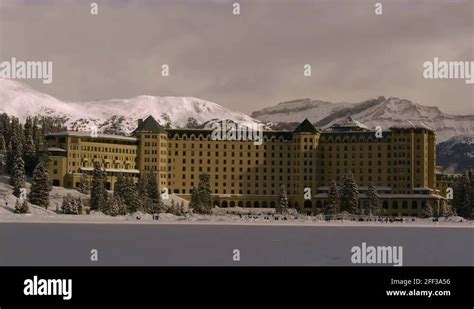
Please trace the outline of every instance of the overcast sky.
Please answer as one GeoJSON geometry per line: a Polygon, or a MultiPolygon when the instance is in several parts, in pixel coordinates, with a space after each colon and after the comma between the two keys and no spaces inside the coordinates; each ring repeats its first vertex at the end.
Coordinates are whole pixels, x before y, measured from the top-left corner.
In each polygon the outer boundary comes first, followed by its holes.
{"type": "Polygon", "coordinates": [[[53,83],[46,86],[37,81],[28,81],[34,88],[66,101],[124,98],[145,94],[160,96],[192,96],[215,102],[231,109],[248,113],[284,101],[308,97],[336,102],[356,102],[382,95],[404,98],[426,105],[435,105],[445,112],[456,114],[474,114],[474,87],[461,80],[425,80],[422,75],[424,62],[437,57],[443,60],[474,61],[474,0],[383,1],[383,15],[375,15],[375,1],[357,0],[285,0],[241,0],[241,15],[232,15],[232,4],[237,1],[213,0],[177,0],[97,1],[99,15],[90,15],[90,1],[0,0],[0,60],[52,60],[54,68],[53,83]],[[170,65],[170,77],[161,77],[162,64],[170,65]],[[303,77],[304,64],[312,65],[312,77],[303,77]]]}

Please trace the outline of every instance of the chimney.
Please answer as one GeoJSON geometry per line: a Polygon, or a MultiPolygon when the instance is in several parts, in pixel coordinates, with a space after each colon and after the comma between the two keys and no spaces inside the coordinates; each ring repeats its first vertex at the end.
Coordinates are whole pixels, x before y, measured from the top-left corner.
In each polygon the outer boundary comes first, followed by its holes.
{"type": "Polygon", "coordinates": [[[140,127],[142,125],[143,121],[143,119],[138,119],[138,127],[140,127]]]}

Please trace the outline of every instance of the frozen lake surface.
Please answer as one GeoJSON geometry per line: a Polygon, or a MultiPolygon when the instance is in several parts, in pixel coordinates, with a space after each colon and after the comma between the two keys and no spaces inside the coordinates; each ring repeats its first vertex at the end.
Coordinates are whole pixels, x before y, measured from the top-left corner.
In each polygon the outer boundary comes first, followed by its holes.
{"type": "Polygon", "coordinates": [[[0,266],[79,266],[96,265],[119,266],[222,266],[230,265],[281,266],[351,266],[351,248],[364,242],[374,246],[403,246],[403,266],[474,266],[474,229],[470,227],[362,226],[308,226],[260,225],[152,224],[85,224],[79,223],[69,224],[53,223],[0,223],[0,266]],[[91,262],[91,252],[94,249],[98,250],[98,262],[91,262]],[[240,261],[234,261],[235,257],[240,254],[240,261]]]}

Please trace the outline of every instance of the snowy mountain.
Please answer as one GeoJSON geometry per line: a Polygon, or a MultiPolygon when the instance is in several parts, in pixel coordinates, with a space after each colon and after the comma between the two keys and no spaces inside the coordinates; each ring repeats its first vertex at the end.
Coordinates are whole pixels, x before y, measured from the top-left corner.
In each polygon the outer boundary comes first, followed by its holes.
{"type": "Polygon", "coordinates": [[[474,115],[450,115],[442,112],[436,107],[426,106],[403,99],[391,97],[387,99],[383,97],[376,98],[358,103],[333,103],[315,100],[306,99],[281,103],[274,107],[266,108],[260,111],[252,112],[252,117],[265,121],[275,123],[291,123],[300,121],[306,117],[318,127],[327,128],[333,124],[341,121],[349,115],[355,120],[359,121],[371,128],[379,125],[386,130],[390,127],[405,126],[420,126],[430,128],[436,131],[438,143],[458,135],[474,134],[474,115]]]}
{"type": "Polygon", "coordinates": [[[437,148],[437,162],[444,167],[444,171],[447,173],[458,173],[468,168],[474,168],[474,135],[462,135],[451,138],[444,142],[438,144],[436,150],[437,148]]]}
{"type": "Polygon", "coordinates": [[[28,116],[40,115],[48,116],[64,120],[69,129],[87,131],[96,126],[100,131],[104,131],[127,134],[136,128],[137,120],[151,115],[163,125],[167,123],[169,117],[172,127],[183,127],[187,124],[189,116],[195,118],[199,125],[211,120],[232,120],[236,122],[249,125],[260,122],[243,113],[232,111],[214,103],[191,97],[176,97],[140,96],[128,99],[117,99],[80,102],[64,102],[46,94],[39,92],[20,82],[0,78],[0,113],[6,113],[17,117],[22,121],[28,116]]]}
{"type": "Polygon", "coordinates": [[[277,106],[265,108],[260,111],[256,111],[252,113],[252,117],[256,118],[263,121],[278,123],[299,123],[306,118],[312,122],[316,122],[330,115],[334,112],[350,106],[348,103],[334,103],[306,98],[307,99],[296,100],[279,103],[277,106]]]}

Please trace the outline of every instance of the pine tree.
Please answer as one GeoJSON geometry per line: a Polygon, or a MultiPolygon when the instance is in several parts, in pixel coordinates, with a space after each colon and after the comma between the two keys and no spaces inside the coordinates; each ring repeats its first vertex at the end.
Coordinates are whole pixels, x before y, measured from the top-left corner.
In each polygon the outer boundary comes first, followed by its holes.
{"type": "Polygon", "coordinates": [[[160,193],[157,178],[155,173],[153,172],[146,174],[147,180],[147,192],[149,197],[154,200],[160,198],[160,193]]]}
{"type": "Polygon", "coordinates": [[[199,183],[198,188],[193,190],[193,194],[196,190],[195,196],[195,200],[192,207],[193,207],[194,212],[202,214],[212,214],[212,205],[210,185],[210,178],[208,174],[204,173],[199,176],[199,183]]]}
{"type": "Polygon", "coordinates": [[[6,147],[5,140],[3,134],[0,134],[0,154],[5,155],[6,153],[6,147]]]}
{"type": "Polygon", "coordinates": [[[114,195],[122,197],[125,195],[125,179],[122,173],[120,173],[117,177],[117,179],[114,188],[114,195]]]}
{"type": "Polygon", "coordinates": [[[77,188],[79,192],[86,194],[88,194],[90,190],[90,187],[88,175],[86,173],[82,173],[80,181],[78,188],[77,188]]]}
{"type": "Polygon", "coordinates": [[[4,137],[3,133],[0,133],[0,174],[2,174],[6,172],[6,155],[7,151],[4,137]]]}
{"type": "Polygon", "coordinates": [[[281,213],[286,213],[288,209],[288,198],[285,186],[282,184],[281,186],[280,184],[279,199],[279,203],[277,203],[275,211],[278,213],[283,214],[281,213]]]}
{"type": "Polygon", "coordinates": [[[422,211],[422,217],[425,218],[429,218],[433,217],[433,208],[430,201],[427,201],[423,210],[422,211]]]}
{"type": "Polygon", "coordinates": [[[83,204],[81,198],[77,197],[73,197],[71,194],[67,194],[67,195],[63,197],[62,206],[61,204],[61,209],[64,214],[73,214],[75,215],[82,214],[83,210],[83,204]]]}
{"type": "Polygon", "coordinates": [[[29,197],[29,201],[33,204],[46,208],[48,208],[49,204],[49,189],[50,181],[48,172],[45,167],[45,163],[42,159],[36,167],[34,171],[33,176],[29,197]]]}
{"type": "Polygon", "coordinates": [[[148,185],[149,187],[148,180],[149,176],[145,173],[142,173],[139,180],[138,185],[138,192],[140,199],[140,210],[146,213],[153,213],[153,202],[148,193],[148,185]]]}
{"type": "Polygon", "coordinates": [[[194,212],[196,212],[195,209],[199,209],[202,207],[198,204],[200,204],[198,191],[196,187],[193,187],[191,191],[191,200],[189,204],[189,207],[193,209],[194,212]]]}
{"type": "Polygon", "coordinates": [[[199,128],[199,125],[196,119],[192,117],[189,117],[185,126],[186,129],[195,129],[199,128]]]}
{"type": "Polygon", "coordinates": [[[19,139],[17,131],[13,131],[11,143],[12,147],[11,149],[13,156],[13,164],[11,169],[11,173],[10,184],[14,187],[13,193],[16,197],[20,197],[21,189],[25,187],[25,175],[24,162],[22,156],[22,148],[19,139]]]}
{"type": "Polygon", "coordinates": [[[164,127],[168,129],[172,127],[171,126],[172,122],[170,117],[167,113],[163,113],[162,112],[161,117],[163,120],[165,124],[164,123],[164,127]]]}
{"type": "MultiPolygon", "coordinates": [[[[14,155],[13,146],[11,140],[7,143],[7,148],[5,158],[5,172],[10,175],[12,175],[12,173],[14,162],[14,155]]],[[[10,185],[11,183],[11,178],[10,180],[10,185]]]]}
{"type": "Polygon", "coordinates": [[[16,202],[14,212],[17,213],[26,214],[24,213],[29,213],[29,208],[28,204],[26,200],[23,200],[23,202],[21,202],[21,199],[17,199],[16,202]]]}
{"type": "Polygon", "coordinates": [[[34,143],[35,149],[35,153],[38,153],[42,151],[43,149],[43,139],[44,141],[43,131],[39,128],[38,119],[36,116],[33,118],[32,133],[32,138],[34,143]]]}
{"type": "Polygon", "coordinates": [[[141,197],[148,197],[148,175],[144,173],[141,173],[138,184],[138,191],[141,197]]]}
{"type": "Polygon", "coordinates": [[[473,186],[474,186],[471,182],[469,171],[464,171],[461,176],[457,178],[453,186],[453,198],[452,203],[453,207],[458,215],[466,218],[470,218],[472,211],[472,205],[474,202],[470,197],[474,197],[472,193],[474,191],[473,186]]]}
{"type": "Polygon", "coordinates": [[[91,194],[90,203],[90,210],[98,210],[102,209],[105,205],[107,198],[107,192],[105,188],[105,184],[104,179],[105,175],[105,171],[102,171],[98,162],[95,162],[92,176],[91,189],[90,196],[91,194]]]}
{"type": "Polygon", "coordinates": [[[324,214],[333,215],[337,214],[339,211],[339,202],[340,198],[339,195],[339,191],[336,183],[333,179],[329,188],[328,201],[325,208],[323,209],[324,214]]]}
{"type": "Polygon", "coordinates": [[[76,197],[75,200],[75,208],[77,212],[77,214],[82,214],[83,212],[84,206],[82,201],[80,197],[76,197]]]}
{"type": "Polygon", "coordinates": [[[26,175],[31,176],[38,162],[35,150],[35,146],[33,140],[33,132],[32,121],[30,117],[28,117],[25,124],[24,129],[24,141],[23,154],[25,162],[25,169],[26,175]]]}
{"type": "Polygon", "coordinates": [[[127,177],[125,181],[125,194],[122,198],[124,202],[127,206],[129,212],[131,213],[135,212],[139,210],[141,206],[141,201],[138,193],[138,189],[134,183],[133,184],[133,180],[131,177],[127,177]]]}
{"type": "Polygon", "coordinates": [[[182,200],[181,203],[179,205],[179,209],[180,215],[184,215],[186,214],[185,205],[184,207],[184,203],[182,200]]]}
{"type": "Polygon", "coordinates": [[[367,209],[365,209],[367,215],[379,215],[380,210],[379,197],[379,196],[375,187],[373,183],[371,182],[370,181],[366,195],[367,199],[366,201],[367,203],[367,209]]]}
{"type": "Polygon", "coordinates": [[[171,200],[170,206],[168,207],[166,211],[167,213],[176,214],[177,210],[176,204],[174,200],[171,200]]]}
{"type": "Polygon", "coordinates": [[[357,186],[354,180],[351,172],[347,172],[343,179],[343,183],[341,195],[341,211],[347,211],[353,214],[360,214],[359,201],[359,195],[357,186]]]}
{"type": "Polygon", "coordinates": [[[152,205],[152,209],[151,212],[157,214],[163,211],[164,209],[164,205],[162,200],[157,178],[156,174],[153,172],[147,174],[147,190],[148,196],[151,201],[152,205]]]}
{"type": "Polygon", "coordinates": [[[470,169],[468,173],[469,174],[470,182],[469,199],[468,214],[468,218],[471,220],[474,212],[474,169],[470,169]]]}
{"type": "Polygon", "coordinates": [[[103,212],[111,216],[116,216],[121,215],[121,212],[123,208],[123,203],[120,197],[115,195],[111,195],[107,200],[106,206],[106,210],[104,211],[103,212]]]}
{"type": "Polygon", "coordinates": [[[120,174],[117,179],[115,186],[114,195],[120,197],[127,209],[127,212],[132,213],[143,209],[143,203],[142,205],[143,199],[139,195],[137,186],[134,183],[132,177],[125,177],[120,174]]]}
{"type": "Polygon", "coordinates": [[[71,214],[72,212],[72,196],[69,194],[67,194],[67,195],[63,197],[62,203],[61,205],[61,209],[64,214],[71,214]]]}

